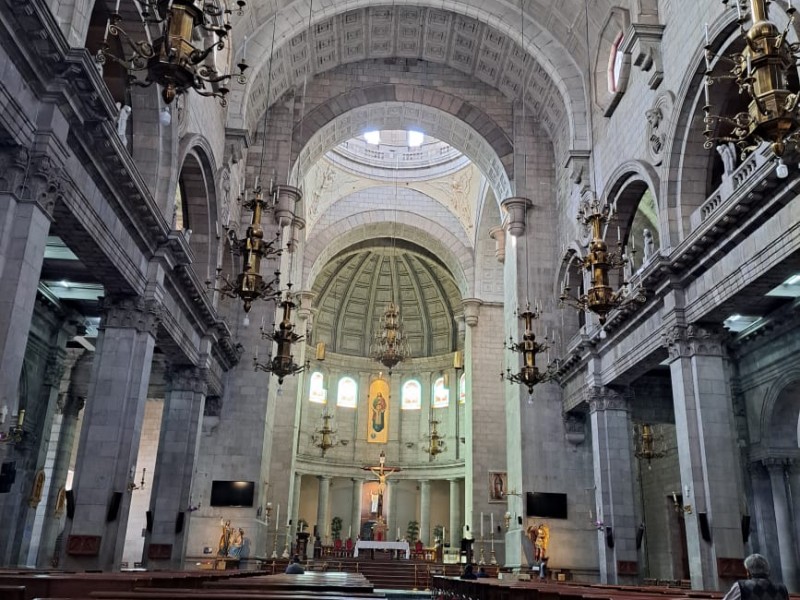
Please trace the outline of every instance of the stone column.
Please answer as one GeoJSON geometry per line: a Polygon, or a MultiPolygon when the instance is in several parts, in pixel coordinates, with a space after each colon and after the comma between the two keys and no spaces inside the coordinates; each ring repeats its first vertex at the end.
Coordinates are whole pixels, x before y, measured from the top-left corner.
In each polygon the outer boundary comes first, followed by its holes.
{"type": "Polygon", "coordinates": [[[46,511],[40,540],[37,564],[38,568],[51,568],[58,567],[63,558],[60,548],[56,548],[56,541],[64,526],[66,516],[66,505],[65,488],[72,451],[74,446],[79,414],[85,403],[85,398],[69,394],[61,409],[61,423],[51,478],[51,482],[46,503],[46,511]]]}
{"type": "MultiPolygon", "coordinates": [[[[51,219],[49,212],[58,194],[58,182],[53,179],[54,166],[48,157],[31,157],[25,148],[16,148],[0,153],[0,170],[4,175],[9,191],[0,191],[0,289],[4,290],[0,296],[0,410],[6,402],[9,416],[17,414],[18,385],[22,369],[51,219]],[[18,196],[15,190],[22,190],[23,196],[18,196]]],[[[0,559],[9,559],[4,542],[10,541],[11,536],[5,536],[0,546],[0,559]]],[[[0,446],[0,458],[6,455],[10,446],[0,446]]],[[[3,560],[2,564],[10,564],[7,560],[3,560]]]]}
{"type": "Polygon", "coordinates": [[[420,527],[419,538],[426,547],[431,545],[430,530],[430,480],[419,480],[420,490],[420,527]]]}
{"type": "Polygon", "coordinates": [[[291,522],[291,528],[290,533],[292,536],[297,529],[299,518],[299,509],[303,474],[295,471],[292,493],[291,522]]]}
{"type": "Polygon", "coordinates": [[[767,459],[762,461],[768,472],[771,486],[780,560],[781,580],[791,593],[798,592],[798,571],[792,532],[793,527],[787,491],[787,476],[791,461],[782,459],[767,459]]]}
{"type": "Polygon", "coordinates": [[[692,505],[692,512],[684,514],[692,589],[719,589],[720,584],[716,559],[740,557],[742,553],[740,502],[742,496],[733,410],[721,339],[711,332],[693,325],[671,327],[664,336],[669,353],[679,462],[684,505],[692,505]],[[703,539],[700,523],[702,518],[708,522],[710,540],[703,539]]]}
{"type": "Polygon", "coordinates": [[[317,529],[318,535],[324,542],[328,532],[329,522],[329,513],[328,508],[331,477],[326,475],[318,476],[319,485],[317,515],[317,529]]]}
{"type": "Polygon", "coordinates": [[[594,388],[589,400],[591,419],[594,471],[594,480],[598,521],[603,521],[604,529],[598,529],[598,550],[601,582],[608,584],[621,583],[619,573],[620,563],[636,563],[637,559],[631,436],[631,426],[628,403],[619,393],[604,387],[594,388]]]}
{"type": "Polygon", "coordinates": [[[118,570],[123,551],[130,500],[131,469],[135,467],[151,369],[158,319],[157,306],[141,298],[105,298],[104,315],[98,338],[82,429],[73,489],[76,503],[74,519],[67,526],[67,551],[63,566],[69,570],[101,569],[105,571],[118,570]]]}
{"type": "Polygon", "coordinates": [[[352,492],[351,515],[351,536],[354,541],[360,534],[362,502],[363,480],[356,478],[352,478],[352,492]]]}
{"type": "Polygon", "coordinates": [[[146,533],[142,563],[150,569],[177,570],[181,569],[186,544],[190,513],[186,510],[190,503],[192,481],[200,440],[199,432],[204,403],[207,392],[206,373],[201,369],[191,367],[174,369],[167,372],[167,386],[149,508],[152,520],[152,530],[146,533]]]}
{"type": "Polygon", "coordinates": [[[465,523],[469,525],[472,531],[475,522],[474,509],[475,479],[474,452],[475,454],[474,429],[473,373],[473,364],[474,354],[473,349],[475,329],[478,323],[480,307],[483,301],[473,298],[463,300],[464,318],[466,326],[464,348],[464,368],[466,376],[466,404],[464,413],[465,443],[464,455],[465,467],[465,488],[464,499],[465,523]]]}
{"type": "Polygon", "coordinates": [[[388,511],[386,540],[394,540],[397,533],[398,522],[397,521],[397,481],[392,479],[387,479],[388,511]]]}
{"type": "Polygon", "coordinates": [[[450,544],[452,548],[458,547],[462,536],[462,528],[460,508],[461,504],[460,499],[459,479],[449,479],[449,496],[450,504],[449,508],[450,516],[449,522],[450,534],[450,544]]]}

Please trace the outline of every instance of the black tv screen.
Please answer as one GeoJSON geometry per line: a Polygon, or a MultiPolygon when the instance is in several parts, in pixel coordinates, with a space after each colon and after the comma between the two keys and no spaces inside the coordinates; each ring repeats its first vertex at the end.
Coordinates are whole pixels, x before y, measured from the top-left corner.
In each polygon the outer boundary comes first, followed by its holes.
{"type": "Polygon", "coordinates": [[[247,507],[253,507],[255,483],[251,481],[230,481],[214,480],[212,483],[210,506],[247,507]]]}
{"type": "Polygon", "coordinates": [[[530,517],[539,517],[563,519],[568,519],[567,506],[567,494],[557,493],[528,492],[526,500],[526,514],[530,517]]]}

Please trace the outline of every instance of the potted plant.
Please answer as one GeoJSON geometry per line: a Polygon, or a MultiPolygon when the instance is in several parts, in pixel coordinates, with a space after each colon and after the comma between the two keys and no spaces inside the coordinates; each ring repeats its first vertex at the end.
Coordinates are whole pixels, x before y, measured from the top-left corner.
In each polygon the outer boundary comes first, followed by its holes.
{"type": "Polygon", "coordinates": [[[406,533],[406,537],[407,541],[411,544],[415,543],[418,538],[419,530],[419,523],[415,520],[411,520],[408,524],[406,533]]]}
{"type": "Polygon", "coordinates": [[[339,540],[342,528],[342,520],[339,516],[334,516],[331,522],[331,533],[334,540],[339,540]]]}
{"type": "Polygon", "coordinates": [[[443,542],[444,542],[443,538],[443,534],[444,530],[442,525],[435,525],[433,529],[433,535],[435,540],[439,540],[443,542]]]}

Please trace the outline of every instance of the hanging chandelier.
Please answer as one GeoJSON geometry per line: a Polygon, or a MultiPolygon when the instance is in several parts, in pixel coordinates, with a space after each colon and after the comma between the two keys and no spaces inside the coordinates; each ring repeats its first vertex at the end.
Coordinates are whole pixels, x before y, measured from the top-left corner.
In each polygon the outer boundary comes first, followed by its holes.
{"type": "Polygon", "coordinates": [[[652,425],[646,424],[636,424],[634,427],[634,453],[635,457],[647,461],[649,469],[651,461],[666,456],[667,452],[664,437],[661,432],[656,433],[652,425]]]}
{"type": "Polygon", "coordinates": [[[440,422],[437,420],[430,420],[430,432],[428,436],[428,443],[425,450],[431,457],[432,460],[439,454],[445,451],[445,442],[443,436],[440,435],[437,428],[440,422]]]}
{"type": "Polygon", "coordinates": [[[283,249],[279,247],[279,234],[271,241],[264,241],[264,232],[262,228],[262,212],[273,210],[274,203],[264,199],[258,176],[251,198],[246,190],[241,201],[242,207],[253,212],[251,222],[244,237],[239,239],[233,230],[227,231],[233,253],[242,257],[242,270],[233,281],[222,273],[222,269],[218,267],[216,278],[219,287],[212,287],[211,279],[206,281],[208,289],[218,292],[226,297],[242,299],[245,313],[250,311],[253,302],[258,299],[275,301],[280,297],[279,284],[280,271],[275,271],[273,280],[265,281],[260,271],[262,259],[281,257],[283,249]]]}
{"type": "Polygon", "coordinates": [[[373,343],[372,358],[386,367],[390,374],[393,367],[410,357],[407,339],[403,333],[399,315],[399,308],[394,302],[390,301],[382,317],[380,330],[376,333],[373,343]]]}
{"type": "Polygon", "coordinates": [[[272,332],[266,331],[262,325],[261,330],[262,338],[271,340],[277,344],[277,349],[270,362],[264,363],[259,363],[257,353],[254,359],[254,369],[269,372],[278,377],[278,381],[281,385],[285,377],[302,372],[310,364],[297,365],[292,354],[292,345],[303,340],[304,336],[295,333],[292,318],[292,310],[296,307],[291,290],[291,284],[289,284],[283,300],[279,305],[282,309],[283,316],[278,328],[272,332]]]}
{"type": "MultiPolygon", "coordinates": [[[[583,267],[588,273],[590,285],[586,293],[578,297],[570,295],[569,278],[569,265],[567,265],[565,284],[559,299],[561,305],[569,305],[579,310],[591,312],[597,315],[601,325],[605,324],[609,312],[635,301],[641,303],[645,302],[646,297],[641,287],[632,290],[624,278],[624,268],[632,261],[623,251],[619,240],[617,250],[610,252],[603,238],[602,229],[613,216],[607,203],[601,209],[596,199],[585,203],[578,212],[578,221],[590,229],[591,237],[587,254],[583,261],[583,267]],[[609,274],[612,269],[618,269],[622,286],[615,292],[609,283],[609,274]]],[[[631,254],[636,251],[632,247],[631,254]]]]}
{"type": "Polygon", "coordinates": [[[315,447],[320,448],[322,457],[325,457],[326,451],[340,444],[344,445],[344,442],[337,440],[336,433],[331,424],[333,417],[326,409],[322,414],[322,426],[316,430],[312,436],[312,442],[315,447]]]}
{"type": "Polygon", "coordinates": [[[535,385],[549,381],[554,378],[556,369],[554,363],[547,366],[543,372],[536,365],[536,356],[549,348],[548,339],[544,337],[544,343],[537,342],[533,327],[533,321],[540,318],[541,309],[532,310],[528,303],[525,311],[516,314],[524,323],[524,330],[521,342],[515,342],[511,336],[506,344],[504,342],[504,347],[522,356],[522,366],[518,372],[512,373],[511,368],[507,368],[505,373],[501,372],[500,379],[527,386],[528,394],[532,394],[535,385]]]}
{"type": "Polygon", "coordinates": [[[779,159],[783,178],[789,173],[781,159],[788,145],[793,150],[800,148],[800,117],[797,110],[800,90],[796,65],[800,59],[800,44],[788,42],[787,35],[794,22],[796,9],[789,0],[787,12],[789,19],[782,32],[768,17],[769,0],[749,0],[750,10],[748,15],[746,0],[722,0],[726,7],[735,7],[744,47],[740,52],[718,57],[731,67],[726,74],[713,76],[711,66],[712,53],[707,24],[705,30],[705,63],[706,67],[704,117],[704,147],[709,150],[719,143],[734,143],[743,155],[753,150],[763,142],[769,143],[772,151],[779,159]],[[748,110],[732,115],[712,115],[708,87],[723,80],[735,80],[739,93],[749,99],[748,110]],[[749,17],[753,22],[747,30],[744,26],[749,17]],[[714,126],[721,126],[722,133],[715,133],[714,126]]]}
{"type": "MultiPolygon", "coordinates": [[[[222,74],[216,69],[213,53],[224,49],[231,28],[230,19],[231,11],[228,0],[135,0],[145,24],[156,27],[152,43],[149,39],[135,40],[121,27],[120,0],[117,0],[115,11],[109,17],[101,47],[94,58],[102,66],[109,60],[118,63],[127,70],[131,84],[146,87],[156,83],[162,87],[162,99],[168,104],[185,91],[193,89],[202,96],[218,97],[224,107],[227,103],[225,97],[231,90],[225,85],[232,76],[241,84],[246,84],[246,43],[236,74],[222,74]],[[122,47],[131,52],[118,57],[110,50],[109,35],[118,38],[122,47]],[[198,48],[192,42],[204,39],[208,35],[213,36],[210,45],[198,48]]],[[[236,0],[237,14],[241,15],[246,1],[236,0]]]]}

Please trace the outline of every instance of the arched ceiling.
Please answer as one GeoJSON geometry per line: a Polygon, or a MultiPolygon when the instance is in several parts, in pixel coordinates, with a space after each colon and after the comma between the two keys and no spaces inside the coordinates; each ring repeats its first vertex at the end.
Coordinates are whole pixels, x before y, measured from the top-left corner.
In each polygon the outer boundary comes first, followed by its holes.
{"type": "Polygon", "coordinates": [[[229,126],[237,127],[251,126],[266,108],[269,87],[270,104],[305,78],[349,62],[394,57],[426,60],[446,64],[491,85],[513,99],[519,98],[523,83],[526,91],[526,102],[536,113],[554,141],[564,148],[586,148],[588,137],[583,77],[574,56],[586,56],[583,37],[574,35],[584,18],[583,0],[528,0],[523,28],[518,4],[502,0],[444,0],[435,3],[435,8],[410,0],[396,0],[392,5],[370,6],[370,1],[317,2],[310,14],[308,0],[295,0],[275,14],[276,6],[271,2],[258,2],[246,13],[249,18],[237,26],[237,40],[249,35],[248,56],[254,63],[245,91],[234,90],[230,96],[229,126]],[[273,24],[275,46],[271,83],[267,73],[273,39],[273,24]],[[312,25],[308,31],[309,13],[312,25]]]}
{"type": "Polygon", "coordinates": [[[453,277],[433,253],[404,241],[382,238],[363,242],[336,256],[325,265],[314,282],[312,290],[315,294],[314,342],[326,342],[328,350],[346,355],[368,357],[371,349],[371,343],[381,326],[381,318],[389,302],[393,300],[398,305],[404,332],[407,337],[412,358],[418,358],[445,354],[455,350],[457,329],[454,314],[461,306],[462,299],[453,277]]]}

